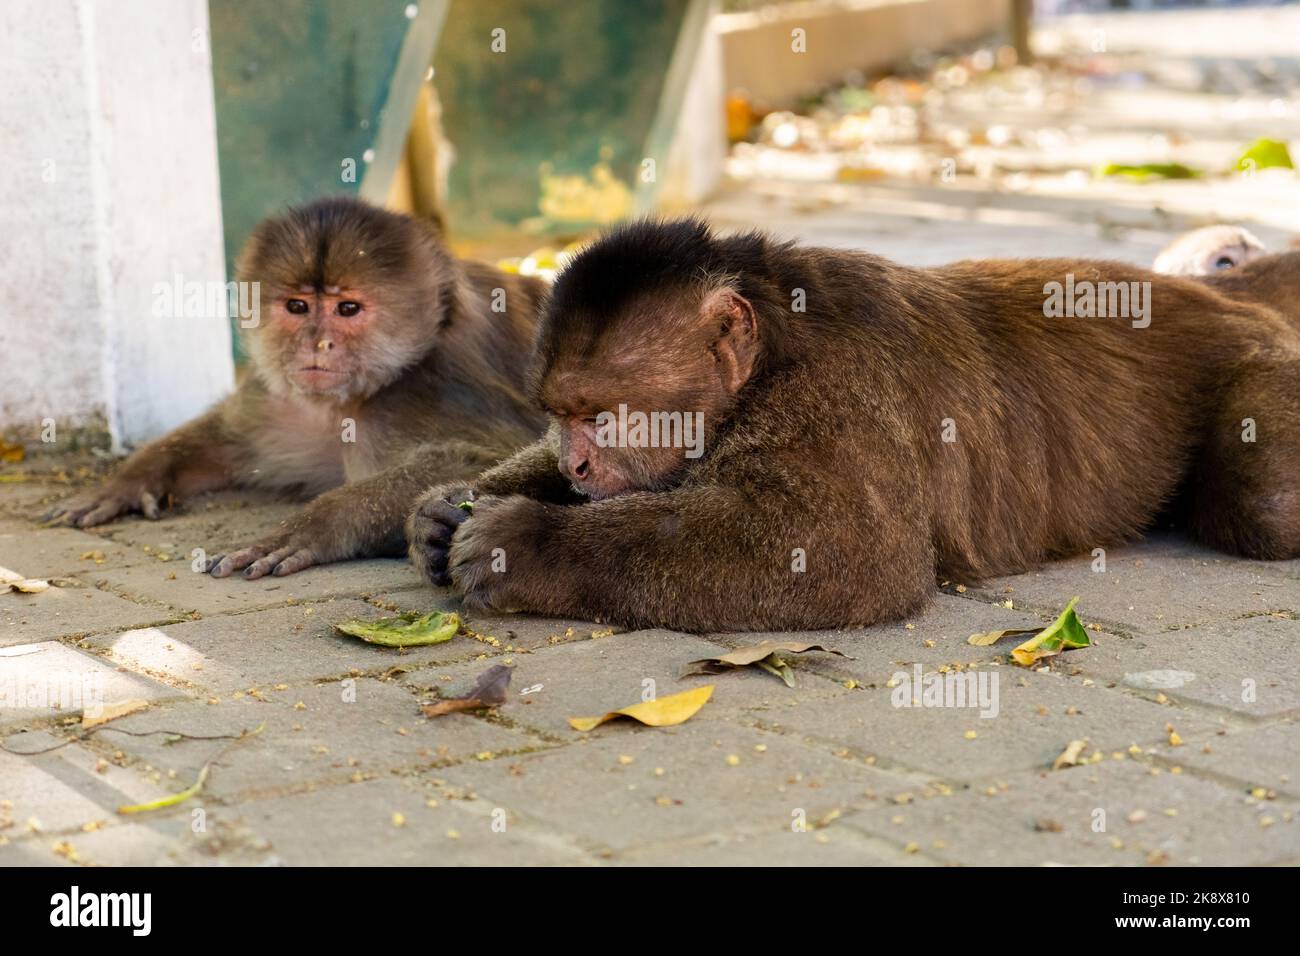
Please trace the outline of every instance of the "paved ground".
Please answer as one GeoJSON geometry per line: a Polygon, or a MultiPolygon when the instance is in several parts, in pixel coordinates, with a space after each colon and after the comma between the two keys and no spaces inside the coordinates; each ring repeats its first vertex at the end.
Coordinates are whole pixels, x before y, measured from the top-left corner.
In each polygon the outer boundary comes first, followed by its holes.
{"type": "Polygon", "coordinates": [[[376,647],[336,634],[333,622],[405,609],[455,606],[452,594],[425,590],[400,561],[357,562],[272,581],[213,580],[190,570],[192,548],[220,548],[252,536],[288,509],[240,495],[217,496],[156,524],[134,519],[97,533],[37,528],[22,517],[32,505],[66,489],[37,478],[0,485],[0,565],[58,583],[46,593],[0,597],[0,841],[0,863],[881,863],[1300,863],[1300,682],[1300,560],[1269,566],[1221,558],[1177,539],[1160,537],[1108,555],[1104,574],[1079,559],[1034,574],[940,593],[926,612],[905,623],[815,636],[853,659],[809,655],[797,662],[795,690],[761,671],[677,680],[683,664],[747,642],[738,635],[692,636],[656,630],[612,634],[595,623],[472,616],[471,635],[412,653],[376,647]],[[1046,622],[1074,593],[1098,643],[1034,672],[1006,663],[1005,648],[971,648],[970,633],[1046,622]],[[715,684],[714,698],[687,724],[658,730],[618,722],[581,735],[565,720],[639,702],[648,680],[661,695],[707,682],[715,684]],[[423,718],[417,705],[435,689],[455,693],[494,661],[515,665],[509,703],[492,714],[423,718]],[[964,671],[987,675],[985,706],[895,707],[897,676],[964,671]],[[105,705],[141,698],[149,707],[86,736],[75,712],[83,688],[105,705]],[[214,762],[202,794],[179,806],[129,818],[114,811],[188,788],[208,760],[214,762]],[[1087,740],[1086,765],[1047,769],[1072,740],[1087,740]],[[30,698],[30,687],[74,694],[59,711],[30,698]],[[245,741],[177,739],[239,733],[264,726],[245,741]]]}
{"type": "MultiPolygon", "coordinates": [[[[22,480],[0,483],[0,565],[58,585],[40,594],[0,594],[0,864],[248,863],[727,864],[1300,864],[1300,560],[1268,565],[1225,558],[1165,534],[1108,554],[1103,572],[1090,556],[981,586],[952,581],[923,614],[899,624],[815,635],[850,658],[811,654],[797,660],[794,690],[762,671],[677,680],[685,662],[745,644],[750,637],[645,631],[614,633],[593,622],[471,616],[468,633],[437,647],[402,653],[337,635],[335,621],[456,604],[452,593],[426,590],[401,561],[353,562],[274,581],[213,580],[190,570],[193,548],[215,552],[255,537],[289,509],[240,493],[200,500],[156,523],[133,519],[93,532],[38,528],[27,516],[71,487],[36,461],[22,480]],[[1030,672],[1007,662],[1006,647],[969,647],[970,633],[1047,623],[1073,595],[1097,643],[1030,672]],[[580,735],[565,721],[710,682],[714,698],[687,724],[658,730],[619,721],[580,735]],[[419,702],[464,688],[493,662],[515,666],[509,703],[491,713],[424,719],[419,702]],[[914,670],[982,679],[987,706],[900,706],[914,670]],[[149,706],[87,736],[75,711],[83,689],[104,704],[143,699],[149,706]],[[175,807],[124,817],[115,810],[186,789],[211,761],[203,792],[175,807]],[[1082,765],[1049,769],[1072,741],[1085,741],[1082,765]],[[61,710],[30,697],[29,688],[70,694],[61,710]],[[224,739],[261,726],[254,738],[224,739]]],[[[1012,182],[965,179],[945,187],[751,180],[728,191],[710,210],[721,223],[764,225],[813,240],[861,245],[914,263],[983,254],[1098,253],[1144,261],[1181,226],[1221,216],[1249,216],[1269,239],[1281,238],[1278,210],[1300,205],[1294,181],[1158,184],[1145,194],[1125,184],[1090,189],[1047,175],[1012,182]]],[[[1214,122],[1221,95],[1149,87],[1093,106],[1094,138],[1104,116],[1147,134],[1171,108],[1161,97],[1193,97],[1180,114],[1214,122]]],[[[1035,106],[1009,120],[1027,128],[1053,119],[1035,106]]]]}

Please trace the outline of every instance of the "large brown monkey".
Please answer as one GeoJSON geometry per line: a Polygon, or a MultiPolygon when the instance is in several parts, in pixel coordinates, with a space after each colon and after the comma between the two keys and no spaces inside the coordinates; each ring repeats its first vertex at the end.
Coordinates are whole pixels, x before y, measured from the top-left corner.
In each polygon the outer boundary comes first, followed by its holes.
{"type": "Polygon", "coordinates": [[[543,417],[525,397],[523,376],[544,284],[452,257],[425,223],[348,198],[329,198],[292,209],[257,226],[238,260],[237,279],[260,284],[260,321],[240,333],[253,366],[234,394],[203,416],[137,451],[110,481],[59,506],[50,517],[88,528],[137,509],[153,519],[166,499],[231,486],[259,486],[316,499],[268,538],[210,562],[216,577],[242,570],[248,578],[292,573],[311,565],[357,557],[405,553],[403,522],[420,492],[434,483],[473,476],[541,434],[543,417]]]}
{"type": "Polygon", "coordinates": [[[1210,544],[1256,558],[1300,555],[1300,336],[1270,307],[1227,299],[1203,281],[1163,276],[1120,263],[1058,260],[964,262],[936,269],[912,269],[857,252],[797,247],[754,234],[718,239],[699,221],[622,227],[580,254],[559,277],[541,326],[535,394],[553,418],[549,436],[468,484],[431,490],[407,523],[413,560],[432,581],[453,580],[473,605],[699,630],[833,627],[897,618],[916,610],[940,578],[970,582],[1119,541],[1144,529],[1183,480],[1194,481],[1194,528],[1210,544]],[[624,404],[630,412],[702,412],[706,426],[703,455],[692,459],[682,447],[611,447],[604,414],[624,404]],[[1048,317],[1054,283],[1151,283],[1144,317],[1048,317]],[[455,507],[473,492],[472,513],[455,507]]]}

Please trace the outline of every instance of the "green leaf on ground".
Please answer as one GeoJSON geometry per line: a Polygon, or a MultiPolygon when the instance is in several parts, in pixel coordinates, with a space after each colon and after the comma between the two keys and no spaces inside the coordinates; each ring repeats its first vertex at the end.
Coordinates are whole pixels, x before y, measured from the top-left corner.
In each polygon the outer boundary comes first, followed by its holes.
{"type": "Polygon", "coordinates": [[[1031,639],[1013,649],[1011,653],[1015,662],[1023,666],[1028,666],[1043,658],[1056,655],[1064,650],[1091,646],[1091,640],[1074,610],[1079,599],[1076,595],[1052,624],[1045,629],[1012,629],[970,635],[967,643],[976,646],[989,646],[1006,637],[1032,634],[1031,639]]]}
{"type": "Polygon", "coordinates": [[[1118,176],[1125,176],[1140,181],[1159,178],[1170,179],[1185,179],[1196,178],[1202,175],[1202,171],[1179,163],[1148,163],[1131,165],[1110,163],[1099,168],[1098,175],[1103,177],[1118,176]]]}
{"type": "Polygon", "coordinates": [[[1247,146],[1236,162],[1236,169],[1241,170],[1254,170],[1266,168],[1295,168],[1286,143],[1268,138],[1259,138],[1247,146]]]}
{"type": "Polygon", "coordinates": [[[370,643],[392,647],[422,646],[442,643],[453,638],[460,628],[460,620],[457,613],[435,611],[422,615],[417,612],[407,612],[397,616],[372,620],[352,620],[336,624],[335,628],[342,633],[359,638],[370,643]]]}

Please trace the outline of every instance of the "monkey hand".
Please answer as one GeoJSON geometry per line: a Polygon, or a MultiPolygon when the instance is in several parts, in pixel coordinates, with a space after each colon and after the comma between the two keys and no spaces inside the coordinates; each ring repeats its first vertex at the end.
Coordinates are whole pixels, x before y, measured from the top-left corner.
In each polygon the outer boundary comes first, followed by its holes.
{"type": "Polygon", "coordinates": [[[216,577],[226,577],[240,570],[246,579],[254,580],[267,575],[284,576],[316,565],[345,559],[354,555],[344,549],[346,523],[339,520],[332,507],[327,506],[322,498],[286,522],[280,532],[247,547],[210,559],[208,566],[209,573],[216,577]]]}
{"type": "Polygon", "coordinates": [[[57,504],[43,515],[41,520],[52,523],[87,528],[108,522],[124,514],[138,511],[148,518],[156,520],[161,516],[160,502],[168,496],[168,483],[161,472],[124,472],[93,488],[57,504]]]}
{"type": "Polygon", "coordinates": [[[418,499],[415,508],[406,520],[406,534],[411,562],[424,578],[436,586],[449,586],[452,582],[447,572],[448,551],[457,528],[468,518],[479,503],[479,496],[471,487],[461,484],[448,484],[432,488],[418,499]]]}
{"type": "Polygon", "coordinates": [[[460,525],[453,537],[448,554],[448,572],[455,586],[465,594],[466,607],[501,612],[557,610],[553,605],[563,604],[564,578],[562,565],[547,560],[544,551],[555,530],[554,508],[536,500],[517,495],[500,498],[488,496],[477,500],[472,515],[460,525]]]}

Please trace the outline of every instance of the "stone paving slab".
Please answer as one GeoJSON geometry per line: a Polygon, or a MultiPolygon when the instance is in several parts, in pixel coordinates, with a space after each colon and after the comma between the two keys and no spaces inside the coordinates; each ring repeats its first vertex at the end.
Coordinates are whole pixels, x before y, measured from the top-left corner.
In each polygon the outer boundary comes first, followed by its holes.
{"type": "Polygon", "coordinates": [[[5,749],[0,754],[0,825],[9,820],[12,825],[0,827],[0,835],[15,841],[26,837],[44,841],[84,833],[86,829],[116,825],[122,818],[116,814],[117,807],[151,801],[167,795],[167,789],[143,775],[123,768],[76,742],[44,755],[20,756],[8,750],[27,752],[45,749],[66,739],[39,731],[4,736],[5,749]]]}
{"type": "Polygon", "coordinates": [[[1178,760],[1208,775],[1227,777],[1245,783],[1249,789],[1260,787],[1300,799],[1300,718],[1258,728],[1251,728],[1209,739],[1203,747],[1194,747],[1178,755],[1178,760]]]}
{"type": "Polygon", "coordinates": [[[1067,656],[1072,673],[1114,682],[1153,697],[1159,695],[1259,717],[1279,716],[1300,709],[1300,619],[1260,616],[1185,630],[1179,633],[1129,638],[1108,637],[1097,646],[1067,656]]]}
{"type": "Polygon", "coordinates": [[[157,559],[129,545],[115,543],[100,536],[75,529],[58,527],[34,529],[23,532],[0,535],[0,565],[32,578],[64,577],[101,568],[119,567],[157,559]]]}
{"type": "MultiPolygon", "coordinates": [[[[923,670],[921,691],[916,693],[915,670],[893,688],[864,689],[827,701],[813,701],[780,714],[779,729],[845,747],[878,760],[882,766],[932,774],[948,781],[978,781],[997,775],[1049,766],[1072,740],[1085,740],[1107,752],[1137,744],[1147,748],[1168,740],[1167,725],[1173,724],[1181,738],[1189,741],[1213,734],[1223,722],[1195,712],[1155,703],[1049,673],[1029,672],[1015,666],[980,668],[966,673],[965,680],[987,680],[988,700],[992,701],[992,687],[997,686],[996,715],[986,718],[979,715],[994,708],[969,704],[978,698],[966,697],[966,706],[932,705],[926,695],[923,670]],[[908,701],[920,701],[922,706],[896,706],[908,701]]],[[[963,675],[954,675],[953,704],[960,704],[954,682],[963,675]]]]}
{"type": "Polygon", "coordinates": [[[928,858],[906,853],[884,841],[846,827],[831,827],[797,830],[787,827],[784,831],[734,835],[653,847],[647,850],[632,850],[615,857],[616,863],[639,866],[771,867],[776,866],[854,867],[873,866],[917,866],[934,865],[928,858]]]}
{"type": "Polygon", "coordinates": [[[83,645],[107,652],[111,660],[148,674],[194,686],[198,690],[220,693],[357,674],[383,673],[394,668],[415,668],[443,662],[461,660],[481,653],[485,646],[462,636],[438,645],[410,648],[387,648],[339,634],[333,625],[343,621],[384,617],[388,612],[358,599],[332,599],[321,602],[273,608],[263,611],[219,616],[89,638],[83,645]]]}
{"type": "Polygon", "coordinates": [[[548,752],[511,760],[508,773],[500,773],[499,762],[460,765],[445,772],[447,780],[472,787],[480,798],[545,825],[576,834],[598,846],[614,849],[741,829],[788,829],[798,816],[811,823],[834,811],[869,800],[868,793],[896,788],[900,781],[859,761],[842,759],[775,734],[717,723],[693,721],[673,728],[643,728],[627,723],[610,733],[548,752]]]}
{"type": "Polygon", "coordinates": [[[1062,862],[1077,865],[1234,865],[1283,861],[1300,854],[1300,825],[1291,806],[1247,801],[1247,795],[1185,772],[1176,774],[1131,760],[1107,760],[1099,764],[1052,771],[1011,775],[991,794],[973,790],[900,804],[886,804],[846,816],[832,825],[859,829],[940,861],[982,865],[1037,865],[1062,862]]]}
{"type": "MultiPolygon", "coordinates": [[[[812,675],[802,675],[798,695],[776,678],[759,670],[747,669],[709,677],[677,678],[681,669],[688,661],[726,653],[726,648],[699,638],[664,630],[647,630],[584,640],[506,658],[513,663],[509,702],[497,711],[503,718],[562,740],[574,740],[576,732],[567,724],[570,716],[598,716],[642,701],[644,692],[662,697],[711,683],[716,690],[693,721],[712,721],[742,709],[779,715],[806,702],[849,693],[834,682],[812,675]]],[[[468,692],[477,676],[498,659],[406,673],[398,680],[424,692],[435,687],[440,695],[451,696],[468,692]]],[[[612,723],[591,731],[592,736],[615,735],[623,732],[612,723]]]]}
{"type": "Polygon", "coordinates": [[[95,717],[112,705],[134,700],[155,701],[178,695],[176,691],[143,676],[117,669],[97,657],[56,642],[43,642],[7,647],[0,651],[0,727],[85,715],[95,717]]]}
{"type": "Polygon", "coordinates": [[[120,750],[133,760],[175,776],[178,791],[193,782],[204,764],[224,751],[204,789],[204,797],[225,800],[277,795],[324,784],[358,780],[397,769],[430,766],[460,760],[485,760],[500,753],[528,751],[544,744],[530,736],[482,719],[460,715],[430,723],[419,713],[416,698],[403,688],[374,679],[364,678],[304,687],[260,690],[257,696],[247,694],[179,703],[118,719],[112,727],[133,731],[163,730],[195,735],[236,735],[263,727],[263,731],[231,746],[228,740],[182,740],[170,743],[164,734],[133,738],[108,730],[96,735],[96,744],[120,750]]]}
{"type": "Polygon", "coordinates": [[[1049,567],[1022,575],[993,580],[971,590],[991,600],[1013,599],[1017,606],[1056,615],[1075,594],[1081,597],[1076,609],[1085,623],[1096,622],[1137,633],[1160,633],[1253,614],[1291,610],[1300,605],[1300,583],[1265,565],[1237,560],[1173,536],[1156,536],[1150,541],[1108,551],[1104,573],[1092,572],[1093,558],[1089,556],[1053,563],[1049,567]]]}
{"type": "Polygon", "coordinates": [[[296,601],[319,601],[331,598],[365,596],[378,589],[419,588],[422,580],[408,562],[396,558],[337,563],[309,569],[284,578],[266,577],[251,581],[238,576],[221,579],[193,571],[188,561],[147,564],[106,571],[85,572],[78,577],[87,583],[105,588],[123,596],[155,602],[182,612],[197,612],[204,615],[228,613],[276,606],[296,601]]]}
{"type": "Polygon", "coordinates": [[[134,515],[97,528],[95,532],[118,542],[191,559],[193,548],[203,548],[209,556],[249,545],[273,533],[281,521],[299,511],[303,505],[276,500],[273,496],[249,491],[235,491],[202,496],[171,511],[165,511],[157,521],[134,515]]]}
{"type": "Polygon", "coordinates": [[[151,605],[143,606],[94,588],[74,585],[81,583],[64,578],[65,583],[36,594],[0,593],[0,647],[62,637],[76,637],[92,633],[161,622],[176,618],[177,612],[151,605]]]}
{"type": "Polygon", "coordinates": [[[39,476],[31,476],[28,480],[3,482],[3,494],[0,494],[0,513],[30,524],[38,518],[52,505],[76,492],[77,487],[69,484],[45,480],[39,476]]]}
{"type": "Polygon", "coordinates": [[[589,865],[595,861],[565,836],[524,824],[511,813],[473,798],[448,797],[448,790],[422,778],[387,778],[324,788],[313,792],[248,802],[239,806],[241,820],[255,830],[274,835],[270,842],[274,861],[294,866],[447,865],[589,865]]]}

